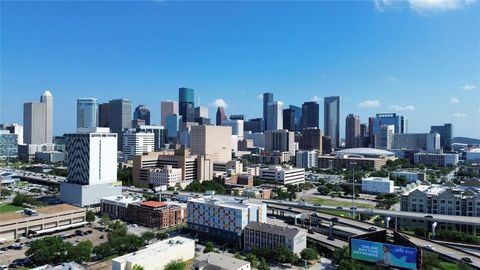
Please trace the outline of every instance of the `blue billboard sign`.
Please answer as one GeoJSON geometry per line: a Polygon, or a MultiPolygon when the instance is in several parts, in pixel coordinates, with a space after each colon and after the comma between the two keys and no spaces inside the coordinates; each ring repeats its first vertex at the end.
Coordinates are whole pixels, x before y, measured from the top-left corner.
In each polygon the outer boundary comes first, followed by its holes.
{"type": "Polygon", "coordinates": [[[417,252],[416,248],[407,247],[363,240],[357,239],[351,239],[350,245],[351,257],[353,259],[365,261],[407,269],[417,269],[416,260],[417,262],[417,252]]]}

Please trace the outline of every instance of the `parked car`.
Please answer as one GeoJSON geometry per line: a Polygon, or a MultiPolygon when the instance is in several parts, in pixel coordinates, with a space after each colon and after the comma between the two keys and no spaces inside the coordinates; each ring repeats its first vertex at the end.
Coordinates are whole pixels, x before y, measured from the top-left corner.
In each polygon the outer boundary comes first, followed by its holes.
{"type": "Polygon", "coordinates": [[[378,231],[378,228],[374,226],[372,226],[367,229],[372,232],[377,231],[378,231]]]}
{"type": "Polygon", "coordinates": [[[425,244],[423,247],[426,249],[431,250],[435,250],[435,249],[432,245],[428,244],[425,244]]]}
{"type": "Polygon", "coordinates": [[[340,210],[344,209],[343,208],[339,206],[340,207],[336,207],[336,209],[340,210]]]}
{"type": "Polygon", "coordinates": [[[460,259],[463,261],[469,263],[473,263],[472,259],[468,257],[464,257],[460,259]]]}

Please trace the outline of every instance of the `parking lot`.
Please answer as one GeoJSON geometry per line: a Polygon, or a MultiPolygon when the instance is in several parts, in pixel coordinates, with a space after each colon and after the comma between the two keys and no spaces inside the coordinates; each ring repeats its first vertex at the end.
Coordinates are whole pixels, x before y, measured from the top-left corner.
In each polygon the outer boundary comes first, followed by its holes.
{"type": "Polygon", "coordinates": [[[0,256],[0,266],[9,265],[17,259],[25,258],[25,253],[28,249],[31,242],[37,239],[42,238],[48,236],[56,236],[64,238],[64,241],[67,241],[75,245],[77,242],[89,240],[95,245],[102,243],[107,241],[107,233],[96,228],[88,226],[77,228],[54,233],[48,235],[44,235],[30,239],[26,238],[20,240],[18,244],[22,245],[22,249],[7,248],[18,243],[8,243],[0,246],[1,252],[3,252],[0,256]],[[84,233],[81,235],[76,235],[75,231],[79,230],[84,233]],[[86,232],[91,230],[91,233],[86,233],[86,232]]]}

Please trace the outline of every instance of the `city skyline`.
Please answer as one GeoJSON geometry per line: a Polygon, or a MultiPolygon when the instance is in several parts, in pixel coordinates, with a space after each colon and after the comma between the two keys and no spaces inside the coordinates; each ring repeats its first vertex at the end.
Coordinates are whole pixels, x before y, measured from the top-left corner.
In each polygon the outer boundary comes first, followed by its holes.
{"type": "MultiPolygon", "coordinates": [[[[409,132],[429,132],[430,126],[453,122],[455,136],[480,137],[480,125],[472,125],[479,117],[479,85],[478,40],[479,26],[470,23],[479,13],[479,3],[468,4],[459,0],[459,7],[436,10],[432,7],[415,8],[406,4],[376,5],[377,2],[350,3],[349,10],[343,3],[303,3],[292,5],[288,3],[254,3],[247,5],[240,3],[126,3],[24,3],[2,2],[2,45],[1,122],[22,123],[22,104],[38,98],[38,94],[49,88],[54,96],[54,134],[59,135],[76,130],[76,98],[95,97],[101,104],[113,99],[125,98],[132,101],[132,109],[143,103],[151,110],[152,123],[160,125],[160,102],[167,100],[178,100],[178,87],[195,88],[195,105],[214,107],[223,104],[227,115],[245,114],[248,119],[262,117],[262,100],[257,97],[265,92],[273,92],[276,101],[282,101],[285,109],[290,105],[300,106],[305,102],[315,100],[320,104],[319,126],[323,127],[323,96],[341,96],[340,137],[344,139],[345,117],[349,114],[358,114],[364,124],[377,113],[394,112],[409,118],[409,132]],[[71,24],[59,25],[52,13],[61,18],[73,16],[71,24]],[[81,15],[91,11],[92,22],[80,23],[81,15]],[[190,19],[182,22],[175,17],[182,10],[190,19]],[[106,22],[101,16],[105,10],[115,11],[106,22]],[[334,18],[336,13],[353,18],[345,22],[334,18]],[[116,26],[125,15],[132,23],[116,26]],[[78,38],[95,41],[77,45],[78,38]],[[192,44],[178,43],[189,38],[196,41],[192,44]],[[271,22],[261,16],[267,11],[271,22]],[[167,28],[176,23],[176,32],[167,28]],[[67,35],[74,29],[79,36],[67,35]],[[191,31],[192,25],[198,25],[198,31],[191,31]],[[23,30],[31,27],[36,34],[23,30]],[[355,24],[355,20],[362,20],[362,26],[355,24]],[[135,42],[126,40],[133,37],[139,38],[135,42]],[[138,11],[142,18],[137,15],[128,10],[138,11]],[[210,14],[208,22],[201,18],[210,14]],[[64,37],[55,43],[57,35],[64,37]],[[96,23],[101,23],[101,27],[93,28],[96,23]],[[442,36],[449,33],[448,40],[442,36]]],[[[217,109],[209,109],[209,116],[212,120],[217,109]]]]}

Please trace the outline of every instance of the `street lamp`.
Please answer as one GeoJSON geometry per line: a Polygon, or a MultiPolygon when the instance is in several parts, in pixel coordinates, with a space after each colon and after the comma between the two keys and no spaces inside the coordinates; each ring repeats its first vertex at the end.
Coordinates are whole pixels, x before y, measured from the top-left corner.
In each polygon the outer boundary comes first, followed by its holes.
{"type": "Polygon", "coordinates": [[[353,219],[356,219],[355,212],[356,208],[355,210],[355,174],[354,176],[356,162],[350,162],[350,164],[352,167],[352,206],[352,213],[353,219]]]}

